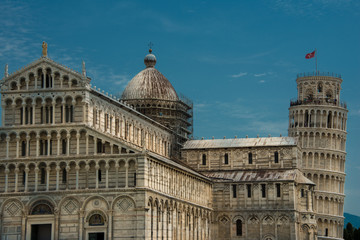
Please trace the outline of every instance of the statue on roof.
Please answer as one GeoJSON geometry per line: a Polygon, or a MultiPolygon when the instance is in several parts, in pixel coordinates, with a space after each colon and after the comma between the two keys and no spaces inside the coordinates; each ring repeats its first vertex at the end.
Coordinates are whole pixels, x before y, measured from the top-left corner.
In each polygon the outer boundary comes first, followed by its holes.
{"type": "Polygon", "coordinates": [[[43,57],[47,57],[47,44],[44,40],[42,44],[42,55],[43,57]]]}
{"type": "Polygon", "coordinates": [[[85,78],[86,76],[86,72],[85,61],[82,61],[82,74],[85,78]]]}
{"type": "Polygon", "coordinates": [[[4,76],[7,77],[9,76],[8,69],[8,64],[6,64],[5,67],[5,71],[4,76]]]}

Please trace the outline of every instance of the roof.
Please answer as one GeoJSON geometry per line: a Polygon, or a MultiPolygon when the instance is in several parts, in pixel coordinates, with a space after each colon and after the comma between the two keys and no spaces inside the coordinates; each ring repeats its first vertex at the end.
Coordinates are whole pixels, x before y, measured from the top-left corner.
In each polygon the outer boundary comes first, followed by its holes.
{"type": "Polygon", "coordinates": [[[153,152],[148,151],[147,154],[152,157],[156,159],[160,160],[166,163],[167,164],[171,165],[186,172],[194,175],[203,179],[206,179],[207,181],[211,181],[207,176],[192,169],[188,166],[185,164],[181,162],[180,163],[176,161],[168,159],[168,158],[157,154],[153,152]]]}
{"type": "Polygon", "coordinates": [[[261,169],[257,170],[241,170],[221,171],[201,172],[206,176],[215,180],[221,181],[221,180],[225,181],[242,182],[253,182],[276,181],[294,181],[298,183],[316,185],[312,181],[307,178],[297,169],[261,169]]]}
{"type": "Polygon", "coordinates": [[[150,99],[162,100],[177,101],[178,97],[176,91],[166,77],[153,67],[148,67],[139,73],[130,81],[122,94],[122,100],[126,101],[127,100],[150,99]]]}
{"type": "Polygon", "coordinates": [[[230,148],[249,147],[253,147],[276,146],[297,146],[297,138],[289,137],[265,137],[263,138],[246,138],[224,139],[200,140],[190,140],[185,143],[183,149],[201,149],[222,148],[230,148]]]}

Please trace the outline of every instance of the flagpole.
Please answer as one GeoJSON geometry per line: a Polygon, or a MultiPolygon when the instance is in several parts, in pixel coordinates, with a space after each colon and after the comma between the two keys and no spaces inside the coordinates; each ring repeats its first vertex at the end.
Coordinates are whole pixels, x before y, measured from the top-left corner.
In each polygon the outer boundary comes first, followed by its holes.
{"type": "Polygon", "coordinates": [[[316,67],[316,76],[317,74],[317,49],[315,47],[315,53],[316,67]]]}

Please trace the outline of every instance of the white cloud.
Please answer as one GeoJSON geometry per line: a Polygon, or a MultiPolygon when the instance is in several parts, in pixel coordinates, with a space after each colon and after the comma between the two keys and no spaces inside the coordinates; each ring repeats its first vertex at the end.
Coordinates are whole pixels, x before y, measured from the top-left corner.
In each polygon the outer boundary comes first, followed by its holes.
{"type": "Polygon", "coordinates": [[[330,10],[334,13],[339,14],[343,14],[347,12],[347,11],[351,11],[357,13],[360,7],[359,1],[355,0],[304,0],[300,1],[296,0],[272,0],[274,1],[269,1],[270,7],[276,10],[282,11],[286,14],[293,16],[309,17],[314,18],[318,18],[322,16],[330,10]]]}
{"type": "Polygon", "coordinates": [[[126,85],[130,80],[130,79],[127,75],[123,74],[110,74],[109,79],[112,82],[116,85],[126,85]]]}
{"type": "Polygon", "coordinates": [[[256,77],[266,76],[268,74],[264,73],[259,73],[261,74],[254,74],[255,78],[256,77]]]}
{"type": "Polygon", "coordinates": [[[246,72],[242,72],[238,74],[231,75],[232,78],[237,78],[245,76],[249,73],[246,72]]]}
{"type": "Polygon", "coordinates": [[[259,83],[265,83],[267,81],[263,80],[260,80],[259,83]]]}

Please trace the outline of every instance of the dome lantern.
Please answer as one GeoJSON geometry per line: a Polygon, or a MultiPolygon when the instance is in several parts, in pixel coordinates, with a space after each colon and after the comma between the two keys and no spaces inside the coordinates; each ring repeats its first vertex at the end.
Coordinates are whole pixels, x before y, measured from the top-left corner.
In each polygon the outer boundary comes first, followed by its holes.
{"type": "Polygon", "coordinates": [[[150,47],[149,52],[149,54],[145,56],[144,61],[145,64],[147,68],[152,67],[154,67],[156,63],[156,58],[154,54],[152,54],[152,50],[150,47]]]}

